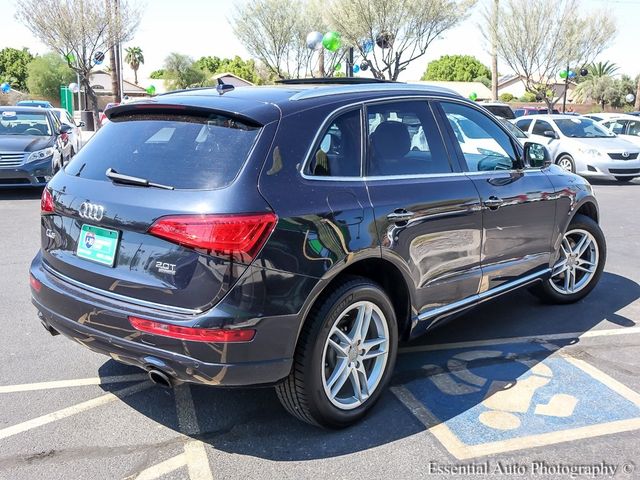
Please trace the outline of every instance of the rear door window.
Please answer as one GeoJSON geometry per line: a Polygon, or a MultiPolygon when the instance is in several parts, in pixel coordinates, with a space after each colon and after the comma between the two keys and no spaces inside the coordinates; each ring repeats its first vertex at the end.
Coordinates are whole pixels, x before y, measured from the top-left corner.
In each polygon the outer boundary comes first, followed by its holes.
{"type": "Polygon", "coordinates": [[[532,134],[542,136],[544,136],[545,132],[548,131],[554,131],[554,130],[550,123],[547,122],[542,120],[536,120],[536,121],[533,127],[532,134]]]}
{"type": "Polygon", "coordinates": [[[157,115],[141,114],[114,118],[82,149],[65,169],[67,174],[89,179],[109,181],[104,173],[111,168],[119,173],[144,178],[152,182],[173,186],[178,189],[213,189],[226,187],[235,179],[248,157],[260,131],[260,127],[223,114],[213,114],[209,116],[173,115],[157,115]]]}

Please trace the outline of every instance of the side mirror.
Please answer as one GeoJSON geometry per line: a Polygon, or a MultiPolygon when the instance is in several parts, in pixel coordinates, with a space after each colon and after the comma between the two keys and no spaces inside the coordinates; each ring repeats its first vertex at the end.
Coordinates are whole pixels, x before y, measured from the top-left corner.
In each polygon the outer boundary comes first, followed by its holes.
{"type": "Polygon", "coordinates": [[[558,139],[559,137],[559,136],[555,131],[551,130],[547,130],[546,132],[545,130],[543,136],[546,137],[553,139],[558,139]]]}
{"type": "Polygon", "coordinates": [[[551,158],[548,149],[543,145],[531,142],[527,142],[524,147],[524,157],[525,163],[532,167],[537,168],[543,168],[548,166],[552,164],[551,158]]]}
{"type": "Polygon", "coordinates": [[[78,122],[77,126],[81,128],[86,126],[85,122],[83,121],[79,121],[81,122],[78,122]]]}
{"type": "Polygon", "coordinates": [[[60,134],[68,134],[72,132],[73,131],[73,127],[69,125],[65,124],[63,124],[60,129],[60,134]]]}

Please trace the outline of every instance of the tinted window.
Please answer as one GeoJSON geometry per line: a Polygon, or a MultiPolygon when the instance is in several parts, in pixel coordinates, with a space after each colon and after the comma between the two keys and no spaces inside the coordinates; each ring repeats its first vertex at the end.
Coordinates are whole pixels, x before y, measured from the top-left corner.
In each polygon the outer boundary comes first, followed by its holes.
{"type": "Polygon", "coordinates": [[[342,114],[335,118],[321,136],[320,144],[315,148],[314,155],[304,171],[307,175],[342,177],[357,177],[361,174],[362,141],[360,109],[342,114]]]}
{"type": "Polygon", "coordinates": [[[51,126],[46,113],[27,113],[6,110],[0,113],[0,135],[15,135],[38,136],[48,136],[52,135],[51,126]]]}
{"type": "Polygon", "coordinates": [[[495,115],[507,119],[512,119],[516,118],[516,117],[512,109],[507,105],[483,105],[485,108],[495,115]]]}
{"type": "Polygon", "coordinates": [[[223,187],[232,182],[244,164],[260,130],[257,126],[249,125],[231,117],[216,114],[205,117],[181,115],[137,115],[114,118],[85,146],[65,169],[67,174],[85,178],[108,181],[105,175],[107,169],[112,168],[119,173],[145,178],[152,182],[169,185],[182,189],[211,189],[223,187]]]}
{"type": "Polygon", "coordinates": [[[602,138],[615,136],[614,134],[592,120],[588,118],[569,118],[567,119],[560,119],[554,120],[557,126],[565,136],[576,138],[602,138]]]}
{"type": "Polygon", "coordinates": [[[630,121],[629,124],[627,134],[630,135],[640,136],[640,121],[630,121]]]}
{"type": "Polygon", "coordinates": [[[368,176],[417,175],[448,173],[452,171],[436,122],[426,101],[407,101],[405,102],[394,102],[368,106],[367,110],[369,142],[368,155],[368,176]]]}
{"type": "Polygon", "coordinates": [[[517,127],[524,131],[528,131],[533,120],[529,118],[525,119],[521,119],[517,121],[516,122],[517,127]]]}
{"type": "Polygon", "coordinates": [[[476,109],[460,104],[442,102],[442,107],[457,139],[469,170],[476,171],[508,170],[513,169],[516,161],[516,154],[509,136],[489,117],[476,109]]]}
{"type": "Polygon", "coordinates": [[[550,123],[547,122],[542,120],[537,120],[534,125],[533,127],[532,134],[543,136],[546,130],[547,131],[554,131],[554,130],[550,123]]]}
{"type": "Polygon", "coordinates": [[[617,134],[624,134],[625,132],[626,121],[619,120],[617,121],[612,121],[604,122],[603,125],[614,133],[617,134]]]}

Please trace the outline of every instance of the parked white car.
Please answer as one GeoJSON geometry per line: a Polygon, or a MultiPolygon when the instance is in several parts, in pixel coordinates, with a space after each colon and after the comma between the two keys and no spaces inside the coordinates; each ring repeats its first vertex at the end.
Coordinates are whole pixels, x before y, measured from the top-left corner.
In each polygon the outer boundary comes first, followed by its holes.
{"type": "Polygon", "coordinates": [[[66,109],[58,108],[51,108],[52,111],[63,125],[68,125],[73,128],[69,134],[69,142],[72,145],[71,158],[82,148],[82,138],[81,127],[85,125],[81,121],[78,125],[66,109]]]}
{"type": "Polygon", "coordinates": [[[531,141],[546,145],[555,163],[565,169],[586,177],[615,177],[617,181],[625,182],[640,176],[640,147],[619,137],[592,119],[581,116],[559,115],[537,115],[518,118],[514,123],[522,130],[528,133],[531,141]]]}
{"type": "Polygon", "coordinates": [[[616,115],[607,118],[599,122],[602,125],[620,137],[640,147],[640,118],[636,116],[624,114],[615,114],[616,115]]]}

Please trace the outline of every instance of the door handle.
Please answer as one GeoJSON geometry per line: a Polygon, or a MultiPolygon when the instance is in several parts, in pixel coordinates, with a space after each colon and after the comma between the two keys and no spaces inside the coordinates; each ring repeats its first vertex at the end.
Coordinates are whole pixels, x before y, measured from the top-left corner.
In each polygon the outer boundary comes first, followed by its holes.
{"type": "Polygon", "coordinates": [[[414,216],[413,212],[402,209],[398,209],[393,212],[387,215],[387,219],[392,222],[397,223],[405,222],[410,220],[414,216]]]}
{"type": "Polygon", "coordinates": [[[494,196],[490,196],[489,198],[484,201],[484,205],[490,209],[494,210],[497,209],[504,204],[504,200],[501,198],[494,196]]]}

